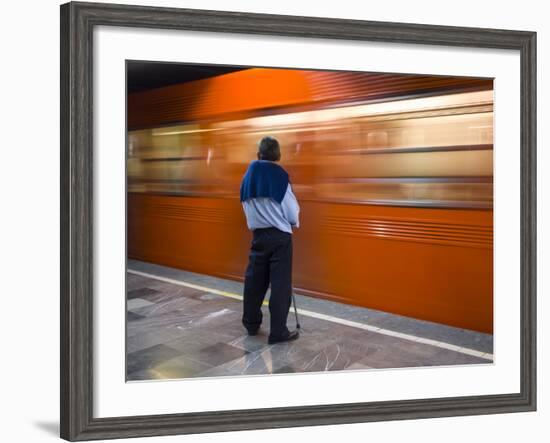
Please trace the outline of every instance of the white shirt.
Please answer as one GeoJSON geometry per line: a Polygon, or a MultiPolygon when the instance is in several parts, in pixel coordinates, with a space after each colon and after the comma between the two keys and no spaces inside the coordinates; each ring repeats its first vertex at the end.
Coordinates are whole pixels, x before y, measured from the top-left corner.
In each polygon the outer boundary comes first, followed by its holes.
{"type": "Polygon", "coordinates": [[[290,183],[289,183],[283,199],[280,204],[274,200],[268,197],[254,198],[242,202],[243,207],[247,221],[248,228],[251,230],[274,227],[284,232],[292,233],[292,227],[299,227],[299,213],[300,209],[296,198],[292,191],[290,183]]]}

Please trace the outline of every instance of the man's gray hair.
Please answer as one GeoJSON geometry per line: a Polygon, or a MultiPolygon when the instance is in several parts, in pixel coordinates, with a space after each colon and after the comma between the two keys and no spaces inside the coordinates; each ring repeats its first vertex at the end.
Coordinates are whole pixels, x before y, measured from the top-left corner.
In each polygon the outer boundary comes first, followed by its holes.
{"type": "Polygon", "coordinates": [[[260,160],[279,161],[281,156],[279,142],[274,137],[266,136],[261,139],[258,145],[258,157],[260,160]]]}

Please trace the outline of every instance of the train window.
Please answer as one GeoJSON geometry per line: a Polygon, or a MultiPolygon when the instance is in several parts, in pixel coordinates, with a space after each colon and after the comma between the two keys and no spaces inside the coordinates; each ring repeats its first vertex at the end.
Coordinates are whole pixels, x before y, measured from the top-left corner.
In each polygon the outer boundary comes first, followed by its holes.
{"type": "Polygon", "coordinates": [[[368,148],[380,148],[388,146],[388,132],[379,130],[376,130],[368,132],[367,137],[366,143],[368,148]]]}
{"type": "Polygon", "coordinates": [[[296,189],[312,198],[385,204],[436,205],[491,207],[492,201],[493,152],[492,147],[493,116],[491,94],[468,93],[436,97],[268,115],[251,114],[219,121],[188,124],[134,131],[129,134],[128,157],[129,190],[137,192],[163,192],[185,194],[209,194],[237,197],[240,181],[250,161],[256,158],[257,143],[264,135],[272,135],[280,140],[282,151],[282,165],[289,170],[296,189]]]}
{"type": "Polygon", "coordinates": [[[135,131],[129,132],[128,159],[128,188],[130,192],[147,192],[177,194],[192,194],[210,191],[216,187],[223,189],[219,177],[224,175],[220,169],[224,163],[219,161],[223,156],[221,150],[216,147],[212,134],[218,129],[207,125],[192,124],[166,127],[135,131]]]}
{"type": "Polygon", "coordinates": [[[488,122],[478,122],[474,123],[467,128],[471,138],[477,142],[477,144],[493,144],[493,126],[488,122]]]}

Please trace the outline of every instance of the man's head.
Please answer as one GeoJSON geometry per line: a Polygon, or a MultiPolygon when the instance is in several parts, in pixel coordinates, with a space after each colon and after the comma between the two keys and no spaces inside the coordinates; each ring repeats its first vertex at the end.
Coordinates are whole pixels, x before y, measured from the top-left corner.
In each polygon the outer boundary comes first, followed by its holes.
{"type": "Polygon", "coordinates": [[[266,160],[275,162],[280,160],[281,155],[279,143],[276,139],[272,137],[266,136],[259,141],[258,147],[258,151],[257,155],[259,160],[266,160]]]}

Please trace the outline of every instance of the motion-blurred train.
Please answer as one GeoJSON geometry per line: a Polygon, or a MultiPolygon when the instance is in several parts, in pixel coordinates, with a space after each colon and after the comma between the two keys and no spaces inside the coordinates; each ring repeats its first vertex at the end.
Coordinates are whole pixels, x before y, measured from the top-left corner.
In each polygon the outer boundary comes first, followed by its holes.
{"type": "Polygon", "coordinates": [[[470,78],[275,69],[249,69],[128,95],[128,254],[130,258],[242,281],[251,239],[239,200],[239,183],[250,161],[256,158],[258,140],[267,134],[280,140],[283,165],[287,170],[301,207],[301,225],[294,235],[294,286],[299,293],[488,333],[493,332],[493,80],[470,78]]]}

